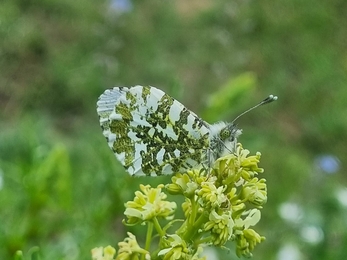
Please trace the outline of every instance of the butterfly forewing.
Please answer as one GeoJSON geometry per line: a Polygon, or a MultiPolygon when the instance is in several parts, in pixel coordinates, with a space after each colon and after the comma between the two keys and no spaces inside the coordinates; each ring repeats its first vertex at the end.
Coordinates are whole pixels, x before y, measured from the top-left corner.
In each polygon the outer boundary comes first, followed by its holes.
{"type": "Polygon", "coordinates": [[[206,155],[209,145],[209,128],[207,123],[203,121],[179,102],[157,88],[151,87],[136,86],[131,88],[121,87],[117,87],[106,91],[101,95],[97,104],[97,109],[100,119],[100,124],[110,147],[113,151],[118,159],[131,175],[154,175],[171,174],[177,172],[182,172],[187,169],[194,167],[200,164],[206,159],[206,155]]]}

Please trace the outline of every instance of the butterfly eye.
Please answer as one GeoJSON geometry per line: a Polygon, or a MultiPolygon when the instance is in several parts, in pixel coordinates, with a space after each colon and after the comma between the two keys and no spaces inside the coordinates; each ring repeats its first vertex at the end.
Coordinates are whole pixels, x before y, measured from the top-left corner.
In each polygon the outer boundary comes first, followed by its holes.
{"type": "Polygon", "coordinates": [[[231,135],[231,131],[227,128],[223,128],[225,129],[222,129],[220,133],[220,137],[223,141],[230,137],[231,135]]]}

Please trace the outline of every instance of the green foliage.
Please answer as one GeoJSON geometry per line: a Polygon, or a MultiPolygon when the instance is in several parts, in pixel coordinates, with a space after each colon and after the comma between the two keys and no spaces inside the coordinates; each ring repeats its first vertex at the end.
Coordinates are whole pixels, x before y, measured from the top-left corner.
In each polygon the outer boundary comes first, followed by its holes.
{"type": "MultiPolygon", "coordinates": [[[[24,256],[31,257],[30,249],[39,246],[42,259],[89,259],[91,247],[109,244],[115,246],[125,234],[121,222],[124,202],[130,200],[139,183],[168,183],[168,178],[130,178],[115,160],[99,129],[95,108],[97,98],[105,88],[115,85],[151,85],[159,87],[211,122],[223,119],[230,120],[269,94],[279,95],[279,101],[248,114],[238,120],[239,127],[244,129],[240,141],[251,150],[262,151],[262,167],[266,169],[269,200],[262,216],[261,233],[268,238],[253,252],[257,259],[274,259],[289,242],[307,259],[342,259],[346,256],[347,226],[344,220],[347,212],[343,192],[346,188],[346,176],[341,173],[346,161],[345,155],[347,96],[347,52],[345,45],[347,38],[347,2],[343,0],[325,1],[302,0],[256,1],[133,1],[129,12],[111,9],[109,1],[76,0],[40,0],[36,1],[4,0],[0,2],[0,208],[0,259],[14,259],[17,251],[22,250],[24,256]],[[286,205],[296,208],[300,214],[294,219],[287,218],[295,211],[285,211],[286,205]],[[307,227],[314,228],[317,240],[307,239],[307,227]]],[[[228,257],[222,252],[217,252],[222,260],[228,257]]],[[[142,230],[133,227],[132,233],[137,234],[142,230]]]]}
{"type": "Polygon", "coordinates": [[[18,251],[15,253],[14,260],[39,260],[41,259],[38,247],[34,247],[30,249],[27,254],[24,255],[22,251],[18,251]]]}
{"type": "Polygon", "coordinates": [[[222,115],[228,115],[231,111],[226,109],[232,104],[238,104],[242,100],[247,100],[247,98],[255,88],[256,84],[256,81],[254,73],[247,72],[240,75],[236,77],[231,79],[217,91],[212,94],[209,98],[205,111],[203,115],[204,120],[209,121],[215,119],[226,118],[222,115]]]}

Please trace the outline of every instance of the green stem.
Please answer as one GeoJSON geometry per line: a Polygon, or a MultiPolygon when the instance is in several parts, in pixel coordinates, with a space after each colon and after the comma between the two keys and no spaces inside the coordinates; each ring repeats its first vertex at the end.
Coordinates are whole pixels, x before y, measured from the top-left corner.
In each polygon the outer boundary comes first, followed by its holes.
{"type": "Polygon", "coordinates": [[[188,222],[189,226],[193,226],[197,214],[198,206],[194,198],[192,198],[191,201],[191,213],[189,217],[188,222]]]}
{"type": "Polygon", "coordinates": [[[179,235],[183,234],[186,229],[187,229],[188,221],[189,220],[185,220],[183,224],[177,229],[176,233],[179,235]]]}
{"type": "Polygon", "coordinates": [[[208,220],[208,216],[205,215],[207,214],[202,213],[204,214],[201,214],[197,220],[195,222],[193,226],[194,226],[194,228],[198,229],[201,225],[202,227],[202,224],[208,220]]]}
{"type": "Polygon", "coordinates": [[[148,222],[148,225],[146,237],[145,249],[148,251],[149,251],[151,243],[153,230],[153,224],[152,222],[148,222]]]}
{"type": "Polygon", "coordinates": [[[194,224],[188,225],[188,226],[187,230],[183,236],[185,241],[193,241],[196,236],[196,235],[203,224],[208,218],[204,213],[200,215],[197,220],[192,223],[194,224]]]}
{"type": "Polygon", "coordinates": [[[161,227],[159,223],[157,218],[155,216],[153,219],[153,223],[155,228],[160,236],[161,237],[163,237],[165,234],[165,232],[161,227]]]}
{"type": "Polygon", "coordinates": [[[191,213],[188,217],[188,225],[186,230],[183,235],[184,240],[188,242],[188,241],[192,241],[202,223],[201,224],[202,221],[201,220],[204,215],[205,214],[201,214],[196,221],[199,204],[195,201],[197,200],[192,199],[191,202],[191,213]]]}

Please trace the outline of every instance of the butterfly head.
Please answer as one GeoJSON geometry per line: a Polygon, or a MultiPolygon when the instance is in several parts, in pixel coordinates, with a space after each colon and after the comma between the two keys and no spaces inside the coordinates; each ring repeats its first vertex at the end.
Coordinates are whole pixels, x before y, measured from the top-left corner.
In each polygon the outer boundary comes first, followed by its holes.
{"type": "Polygon", "coordinates": [[[210,156],[210,162],[212,163],[218,158],[227,154],[234,153],[236,145],[238,136],[242,133],[242,130],[237,128],[235,124],[231,123],[220,122],[210,126],[210,150],[213,151],[212,156],[210,156]]]}
{"type": "Polygon", "coordinates": [[[235,124],[231,123],[232,124],[227,124],[225,128],[221,129],[220,134],[219,132],[219,137],[223,142],[227,141],[231,142],[235,141],[236,138],[241,134],[241,130],[237,128],[235,124]]]}

